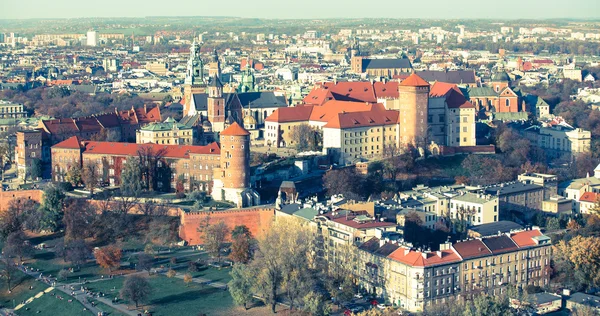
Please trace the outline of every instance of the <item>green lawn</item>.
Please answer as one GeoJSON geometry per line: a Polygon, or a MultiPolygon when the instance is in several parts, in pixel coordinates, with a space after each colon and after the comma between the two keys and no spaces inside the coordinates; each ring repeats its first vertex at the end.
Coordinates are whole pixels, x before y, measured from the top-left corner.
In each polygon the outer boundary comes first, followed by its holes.
{"type": "Polygon", "coordinates": [[[8,307],[13,308],[13,298],[15,303],[15,306],[40,292],[45,290],[48,286],[41,282],[37,281],[33,278],[19,271],[15,274],[15,281],[13,282],[13,286],[12,293],[9,294],[6,289],[6,284],[2,281],[2,288],[0,292],[0,305],[8,307]],[[34,286],[32,290],[29,289],[30,286],[34,286]]]}
{"type": "MultiPolygon", "coordinates": [[[[62,269],[67,269],[73,267],[70,263],[65,263],[61,258],[56,258],[53,252],[43,251],[39,251],[34,256],[33,260],[29,261],[27,265],[35,269],[39,269],[45,275],[57,276],[62,269]]],[[[106,272],[101,269],[94,261],[90,261],[80,266],[79,270],[75,269],[74,272],[69,274],[66,283],[79,281],[79,278],[90,280],[100,278],[101,275],[106,272]]],[[[65,282],[63,279],[59,282],[65,282]]]]}
{"type": "MultiPolygon", "coordinates": [[[[232,308],[233,304],[231,297],[228,291],[205,286],[195,283],[186,286],[182,279],[170,278],[160,275],[147,277],[153,289],[153,293],[145,309],[149,309],[155,315],[195,315],[201,313],[205,313],[209,315],[216,313],[222,313],[232,308]]],[[[117,296],[119,291],[123,284],[124,278],[114,278],[113,280],[91,283],[87,286],[93,291],[101,291],[106,293],[106,297],[117,296]]]]}
{"type": "MultiPolygon", "coordinates": [[[[193,277],[201,277],[216,282],[220,282],[225,283],[230,282],[231,278],[230,274],[231,268],[223,268],[219,269],[212,267],[201,267],[198,272],[191,273],[193,277]]],[[[178,272],[183,273],[187,273],[187,266],[186,268],[178,270],[178,272]]]]}
{"type": "Polygon", "coordinates": [[[94,299],[90,300],[95,303],[96,303],[96,307],[102,311],[107,313],[110,316],[127,316],[127,315],[103,303],[97,300],[92,300],[94,299]]]}
{"type": "Polygon", "coordinates": [[[30,303],[18,310],[17,313],[20,316],[34,315],[67,316],[84,315],[88,316],[92,314],[91,311],[84,311],[84,306],[76,300],[60,291],[54,290],[54,291],[47,293],[40,297],[35,299],[30,303]],[[55,294],[55,296],[51,296],[51,292],[55,294]],[[58,296],[63,297],[61,301],[58,296]],[[71,303],[67,301],[72,300],[71,303]]]}

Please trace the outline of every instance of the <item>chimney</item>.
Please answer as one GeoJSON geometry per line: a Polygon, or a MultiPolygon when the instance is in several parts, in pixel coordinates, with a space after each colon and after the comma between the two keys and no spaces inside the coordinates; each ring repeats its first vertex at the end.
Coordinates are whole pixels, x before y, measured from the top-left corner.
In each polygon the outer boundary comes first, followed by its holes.
{"type": "Polygon", "coordinates": [[[427,259],[428,255],[428,254],[429,253],[425,252],[420,253],[422,254],[423,259],[427,259]]]}
{"type": "Polygon", "coordinates": [[[442,251],[440,250],[438,251],[436,251],[436,253],[438,256],[438,257],[442,258],[442,251]]]}
{"type": "Polygon", "coordinates": [[[408,255],[410,252],[410,248],[404,248],[404,256],[408,255]]]}

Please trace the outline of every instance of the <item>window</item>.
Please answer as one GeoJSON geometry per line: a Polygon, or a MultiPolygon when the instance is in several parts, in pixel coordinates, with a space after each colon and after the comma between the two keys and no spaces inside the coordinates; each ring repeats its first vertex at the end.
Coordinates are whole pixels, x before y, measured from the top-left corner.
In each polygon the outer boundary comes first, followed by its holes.
{"type": "Polygon", "coordinates": [[[508,99],[505,100],[505,105],[508,106],[510,106],[510,100],[508,99]]]}

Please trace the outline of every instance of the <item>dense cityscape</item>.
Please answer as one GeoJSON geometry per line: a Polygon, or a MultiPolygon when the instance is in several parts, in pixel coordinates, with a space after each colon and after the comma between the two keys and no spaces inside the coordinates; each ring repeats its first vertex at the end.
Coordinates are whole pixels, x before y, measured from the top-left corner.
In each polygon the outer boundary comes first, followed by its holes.
{"type": "Polygon", "coordinates": [[[223,17],[148,17],[140,18],[0,19],[0,174],[0,315],[365,315],[599,315],[600,309],[600,22],[595,20],[409,19],[270,19],[223,17]]]}

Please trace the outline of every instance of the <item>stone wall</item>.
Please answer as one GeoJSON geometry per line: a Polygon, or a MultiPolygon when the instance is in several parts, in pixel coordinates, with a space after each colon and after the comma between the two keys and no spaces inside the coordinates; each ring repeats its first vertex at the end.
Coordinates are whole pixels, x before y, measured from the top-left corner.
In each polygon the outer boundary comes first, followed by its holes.
{"type": "Polygon", "coordinates": [[[0,212],[6,211],[11,200],[16,199],[30,199],[35,201],[41,203],[43,195],[43,190],[29,190],[7,191],[3,191],[0,187],[0,212]]]}
{"type": "Polygon", "coordinates": [[[233,209],[224,211],[202,212],[197,212],[189,213],[181,212],[180,217],[180,230],[179,234],[180,238],[184,240],[191,245],[197,245],[202,243],[202,238],[197,230],[200,224],[206,220],[207,214],[210,218],[209,222],[213,224],[223,220],[230,230],[239,225],[246,225],[250,230],[252,234],[255,238],[261,237],[270,227],[274,219],[275,210],[273,205],[264,206],[240,209],[233,209]]]}

